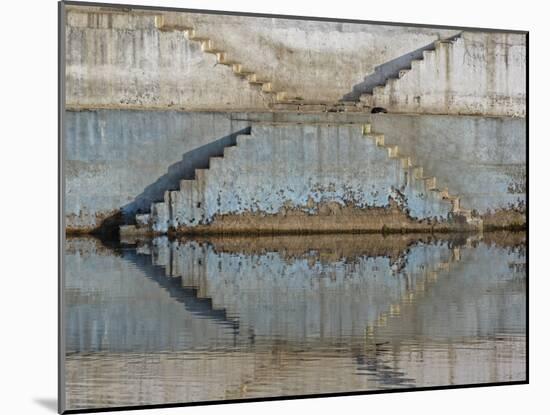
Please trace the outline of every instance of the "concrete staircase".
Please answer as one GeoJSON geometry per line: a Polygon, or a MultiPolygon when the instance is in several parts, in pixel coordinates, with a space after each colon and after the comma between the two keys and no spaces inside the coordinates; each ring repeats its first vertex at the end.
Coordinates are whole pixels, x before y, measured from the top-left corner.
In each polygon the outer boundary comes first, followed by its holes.
{"type": "Polygon", "coordinates": [[[447,39],[435,41],[432,45],[410,54],[414,59],[405,61],[400,69],[392,71],[392,75],[385,79],[384,83],[373,88],[372,92],[361,94],[359,100],[348,100],[344,99],[338,102],[320,101],[308,101],[298,97],[292,97],[275,85],[274,81],[256,72],[244,63],[231,59],[229,53],[216,45],[214,41],[208,37],[199,34],[195,28],[188,24],[165,22],[165,15],[155,16],[155,27],[161,31],[176,31],[183,32],[188,40],[199,43],[202,51],[209,54],[215,55],[218,64],[226,66],[231,70],[234,75],[247,81],[249,85],[255,88],[266,97],[270,108],[280,111],[319,112],[369,112],[372,108],[377,106],[377,97],[384,95],[387,90],[392,88],[394,84],[404,77],[412,70],[416,70],[424,61],[428,61],[438,48],[450,47],[461,35],[459,34],[447,39]]]}
{"type": "Polygon", "coordinates": [[[360,103],[366,107],[370,108],[377,107],[379,102],[378,97],[386,95],[401,79],[409,76],[411,71],[418,71],[421,66],[431,62],[437,51],[446,48],[450,48],[461,37],[461,33],[446,39],[435,41],[428,47],[423,49],[416,58],[406,63],[396,72],[396,76],[389,76],[382,85],[376,86],[373,89],[371,93],[362,93],[359,99],[360,103]]]}
{"type": "Polygon", "coordinates": [[[363,134],[374,140],[377,146],[386,149],[390,159],[398,159],[401,163],[402,168],[409,170],[409,177],[413,180],[421,181],[425,183],[426,189],[436,194],[441,200],[445,200],[452,203],[452,213],[458,217],[463,218],[469,224],[481,228],[483,224],[481,219],[472,216],[472,211],[461,207],[460,202],[460,195],[455,195],[450,193],[448,187],[442,188],[438,187],[437,180],[435,176],[426,175],[422,166],[415,164],[409,155],[401,154],[399,146],[385,143],[385,138],[383,134],[372,132],[370,123],[363,126],[363,134]]]}
{"type": "Polygon", "coordinates": [[[165,23],[165,16],[155,16],[155,27],[161,31],[178,31],[183,32],[188,40],[199,43],[203,52],[215,55],[218,64],[224,65],[230,68],[235,75],[247,81],[252,86],[260,90],[263,94],[267,95],[271,102],[278,103],[287,103],[294,100],[288,97],[286,92],[274,88],[272,81],[258,74],[249,68],[244,64],[231,59],[227,52],[215,46],[214,41],[207,37],[199,35],[194,27],[177,24],[171,24],[165,23]]]}
{"type": "Polygon", "coordinates": [[[215,45],[213,40],[205,36],[199,35],[194,27],[188,25],[184,25],[176,23],[170,24],[165,22],[165,16],[155,16],[155,25],[158,30],[163,31],[176,31],[183,32],[188,40],[199,43],[203,52],[215,55],[218,64],[226,66],[232,70],[233,74],[245,80],[253,87],[259,90],[268,100],[271,108],[278,110],[285,111],[316,112],[333,112],[350,111],[355,112],[362,111],[363,104],[354,102],[335,102],[308,101],[304,100],[299,97],[291,97],[284,91],[274,86],[274,82],[266,77],[257,73],[243,63],[230,58],[230,54],[215,45]]]}
{"type": "MultiPolygon", "coordinates": [[[[165,191],[163,201],[152,203],[150,213],[136,215],[135,225],[124,226],[120,228],[122,234],[129,235],[139,233],[165,234],[173,227],[183,226],[192,228],[197,225],[208,223],[211,218],[213,209],[213,194],[224,189],[227,175],[235,174],[254,175],[245,166],[242,173],[238,173],[234,166],[243,166],[250,162],[246,155],[246,151],[259,151],[253,147],[249,149],[252,140],[260,146],[261,138],[250,135],[255,130],[253,126],[248,134],[239,134],[236,139],[236,145],[225,147],[221,157],[209,157],[209,169],[195,169],[195,179],[180,180],[179,189],[165,191]]],[[[388,160],[398,160],[400,167],[395,165],[394,169],[405,172],[408,187],[419,189],[427,195],[428,200],[440,200],[451,204],[452,222],[465,225],[471,228],[482,228],[482,219],[473,217],[471,211],[460,207],[460,196],[451,194],[447,188],[441,189],[437,187],[437,179],[424,173],[422,166],[415,165],[409,156],[401,154],[398,146],[386,144],[383,134],[373,133],[370,124],[357,125],[363,136],[371,138],[374,142],[370,148],[378,147],[386,151],[388,160]]],[[[233,212],[239,214],[241,207],[242,190],[236,188],[233,200],[237,200],[239,207],[233,212]]],[[[288,124],[268,124],[272,130],[285,129],[288,124]]],[[[264,163],[274,155],[265,153],[261,157],[266,160],[262,162],[254,161],[253,163],[264,163]]],[[[217,206],[225,206],[227,201],[220,204],[219,193],[217,206]]],[[[354,129],[353,125],[347,125],[342,128],[354,129]]],[[[225,208],[228,213],[234,210],[225,208]]],[[[268,141],[274,138],[267,136],[268,141]]],[[[365,147],[364,151],[372,151],[365,147]]],[[[267,151],[262,148],[260,153],[267,151]]],[[[390,186],[384,182],[383,186],[390,186]]]]}
{"type": "MultiPolygon", "coordinates": [[[[244,138],[250,137],[250,131],[237,135],[236,144],[232,144],[225,147],[221,156],[214,156],[209,158],[209,167],[206,169],[195,169],[194,179],[185,179],[181,180],[179,189],[174,189],[165,191],[163,201],[154,203],[151,206],[150,213],[136,214],[135,219],[136,225],[120,226],[121,234],[148,233],[152,231],[155,233],[166,233],[168,229],[167,224],[171,221],[172,213],[171,206],[173,200],[179,192],[189,192],[198,200],[200,199],[200,188],[205,176],[209,169],[215,166],[219,166],[223,161],[237,150],[237,146],[241,145],[244,138]]],[[[205,213],[200,201],[198,201],[191,204],[192,213],[194,217],[200,217],[205,213]]]]}

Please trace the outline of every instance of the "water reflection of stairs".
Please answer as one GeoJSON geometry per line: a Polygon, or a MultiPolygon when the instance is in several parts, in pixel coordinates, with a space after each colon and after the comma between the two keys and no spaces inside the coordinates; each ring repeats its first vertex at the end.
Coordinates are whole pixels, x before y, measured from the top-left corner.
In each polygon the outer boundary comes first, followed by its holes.
{"type": "Polygon", "coordinates": [[[157,266],[163,268],[167,278],[185,289],[193,289],[198,299],[207,299],[212,310],[224,310],[224,318],[237,323],[241,330],[249,330],[259,342],[264,336],[281,338],[289,342],[311,340],[335,341],[344,333],[362,339],[365,327],[380,320],[381,316],[394,312],[393,304],[397,304],[405,297],[425,283],[425,273],[436,270],[441,264],[449,261],[449,249],[442,243],[425,244],[421,243],[412,246],[392,260],[386,257],[366,257],[346,258],[321,264],[317,253],[311,252],[302,257],[284,259],[276,252],[263,252],[256,255],[219,252],[211,244],[191,242],[181,243],[158,237],[152,245],[139,248],[140,253],[151,254],[151,261],[157,266]],[[367,322],[362,328],[357,325],[357,321],[367,322]]]}
{"type": "Polygon", "coordinates": [[[368,327],[366,334],[371,343],[397,337],[406,338],[419,330],[427,337],[432,336],[439,339],[453,336],[460,338],[483,336],[493,336],[503,330],[507,330],[508,334],[523,333],[525,326],[524,305],[525,289],[524,285],[526,275],[523,266],[525,259],[524,248],[519,245],[508,244],[490,235],[469,236],[464,243],[450,245],[451,254],[448,259],[438,262],[433,269],[426,271],[413,289],[408,290],[399,301],[391,305],[389,311],[381,314],[374,324],[368,327]]]}
{"type": "MultiPolygon", "coordinates": [[[[367,337],[372,336],[377,328],[387,326],[388,319],[400,317],[403,306],[413,304],[423,297],[428,290],[435,284],[442,273],[449,272],[453,264],[461,261],[461,246],[457,245],[450,249],[451,256],[442,261],[437,263],[431,268],[426,268],[422,273],[420,279],[415,286],[409,288],[399,302],[390,305],[389,311],[381,313],[375,323],[367,327],[366,333],[367,337]]],[[[467,237],[465,247],[470,249],[473,239],[467,237]]]]}
{"type": "Polygon", "coordinates": [[[198,292],[198,287],[192,286],[185,286],[181,283],[180,278],[176,278],[172,277],[170,267],[170,261],[160,257],[152,258],[153,252],[148,246],[142,246],[136,250],[126,249],[122,251],[123,257],[136,265],[145,272],[145,275],[156,282],[164,289],[177,301],[183,304],[188,311],[197,316],[221,323],[230,327],[237,331],[239,327],[239,322],[228,317],[225,309],[215,307],[212,303],[212,299],[198,292]]]}

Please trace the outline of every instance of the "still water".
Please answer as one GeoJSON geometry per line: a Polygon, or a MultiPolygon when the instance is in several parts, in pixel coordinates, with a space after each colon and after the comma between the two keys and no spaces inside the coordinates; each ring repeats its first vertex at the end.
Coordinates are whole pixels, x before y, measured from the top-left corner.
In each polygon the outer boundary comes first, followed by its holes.
{"type": "Polygon", "coordinates": [[[203,401],[494,382],[521,381],[526,377],[526,251],[524,233],[487,233],[482,236],[343,235],[266,237],[170,240],[166,238],[105,244],[90,238],[69,238],[66,245],[65,269],[66,398],[68,409],[203,401]]]}

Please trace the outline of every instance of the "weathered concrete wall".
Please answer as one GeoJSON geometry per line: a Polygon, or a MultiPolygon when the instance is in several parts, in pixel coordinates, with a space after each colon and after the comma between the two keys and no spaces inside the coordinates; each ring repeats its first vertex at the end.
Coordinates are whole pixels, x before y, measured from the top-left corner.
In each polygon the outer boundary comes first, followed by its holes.
{"type": "Polygon", "coordinates": [[[367,102],[371,107],[382,107],[391,112],[451,114],[468,114],[510,116],[525,116],[526,108],[526,36],[517,34],[495,33],[474,33],[464,32],[461,36],[451,42],[443,42],[438,44],[434,51],[424,52],[424,59],[413,63],[412,69],[399,78],[389,82],[383,87],[375,88],[371,97],[367,102]]]}
{"type": "MultiPolygon", "coordinates": [[[[226,53],[224,59],[242,62],[244,68],[270,80],[273,87],[303,101],[336,101],[369,89],[397,70],[399,66],[430,48],[435,40],[457,35],[455,31],[246,17],[69,7],[66,22],[67,94],[66,141],[66,208],[67,228],[72,231],[90,231],[107,224],[132,223],[135,213],[148,212],[152,202],[161,202],[165,191],[178,189],[180,179],[194,179],[195,169],[209,167],[209,157],[223,155],[225,147],[235,145],[237,136],[256,121],[341,122],[369,122],[368,113],[308,114],[285,112],[228,114],[219,110],[271,109],[274,97],[234,73],[230,66],[218,64],[215,55],[201,51],[201,43],[182,31],[183,27],[194,27],[194,37],[203,35],[226,53]],[[185,112],[181,109],[220,111],[216,114],[185,112]],[[87,111],[86,108],[105,108],[109,111],[87,111]]],[[[386,135],[390,143],[399,145],[400,152],[424,168],[425,176],[434,176],[453,194],[461,196],[464,207],[482,214],[486,223],[502,225],[524,221],[525,161],[523,122],[506,119],[439,118],[423,117],[413,120],[387,117],[378,119],[374,129],[386,135]]],[[[397,100],[392,96],[379,104],[395,111],[470,113],[524,115],[525,36],[508,34],[464,33],[450,46],[444,42],[411,72],[388,86],[403,85],[397,100]],[[422,104],[411,107],[418,93],[417,87],[422,88],[422,104]]],[[[256,195],[248,192],[246,206],[235,209],[234,199],[247,180],[244,171],[226,205],[216,210],[210,197],[203,222],[232,213],[281,211],[284,201],[293,206],[322,202],[333,217],[334,207],[312,197],[310,202],[305,193],[287,198],[287,194],[271,195],[254,208],[256,195]]],[[[391,166],[395,159],[383,165],[388,176],[380,179],[369,176],[374,187],[369,191],[356,181],[353,206],[381,208],[387,201],[388,187],[402,188],[404,172],[391,166]],[[383,193],[382,199],[370,200],[369,192],[383,193]]],[[[298,149],[303,132],[299,132],[292,151],[279,155],[277,182],[269,185],[273,189],[286,187],[283,169],[288,167],[296,175],[311,168],[293,157],[302,153],[310,157],[314,152],[298,149]]],[[[422,191],[405,194],[408,204],[399,203],[414,218],[444,218],[447,212],[434,202],[414,200],[422,191]]],[[[398,211],[379,211],[376,228],[389,221],[398,227],[404,218],[398,211]]],[[[311,219],[307,208],[302,210],[308,217],[285,218],[290,228],[311,219]]],[[[332,158],[332,143],[327,135],[323,150],[332,158]]],[[[265,222],[266,229],[283,226],[278,220],[265,222]]],[[[342,202],[343,187],[331,195],[342,202]]],[[[351,170],[347,169],[340,178],[342,187],[351,170]]],[[[362,167],[358,155],[352,165],[362,167]]],[[[339,216],[353,216],[351,212],[340,211],[339,216]]],[[[185,227],[192,218],[182,219],[185,227]]],[[[244,218],[244,225],[255,218],[244,218]]],[[[261,177],[270,180],[268,171],[261,177]]]]}
{"type": "Polygon", "coordinates": [[[198,34],[212,39],[217,47],[228,52],[230,58],[243,63],[245,67],[257,73],[261,78],[272,80],[275,89],[285,91],[289,96],[316,101],[336,101],[349,94],[355,85],[363,82],[365,77],[374,72],[377,66],[424,47],[439,39],[455,35],[458,31],[427,28],[413,28],[366,24],[339,23],[273,18],[263,18],[181,13],[164,13],[166,23],[194,27],[198,34]]]}
{"type": "Polygon", "coordinates": [[[187,41],[182,32],[161,32],[154,26],[154,14],[94,12],[84,13],[69,11],[67,15],[66,40],[66,105],[73,108],[186,108],[196,109],[261,108],[266,107],[261,92],[236,75],[226,66],[216,65],[216,57],[201,52],[200,43],[187,41]]]}
{"type": "Polygon", "coordinates": [[[224,53],[224,60],[241,64],[243,69],[270,83],[271,89],[285,93],[287,98],[308,101],[336,102],[341,99],[358,99],[360,92],[371,92],[409,65],[411,59],[425,56],[424,60],[413,62],[413,69],[402,78],[390,80],[384,88],[377,88],[369,101],[369,106],[381,106],[395,112],[452,113],[525,116],[526,57],[525,36],[520,34],[478,33],[463,33],[452,43],[439,43],[434,52],[424,51],[433,47],[434,41],[456,36],[458,31],[436,29],[246,17],[187,13],[127,11],[79,7],[70,7],[67,16],[67,105],[78,108],[103,107],[128,108],[245,109],[269,108],[276,98],[261,91],[261,85],[252,85],[244,78],[234,74],[231,66],[220,64],[215,55],[201,51],[201,41],[187,39],[182,28],[194,28],[195,36],[214,42],[212,48],[224,53]]]}
{"type": "Polygon", "coordinates": [[[383,132],[387,143],[398,145],[403,154],[411,155],[414,163],[423,166],[425,171],[437,177],[438,187],[448,187],[450,191],[461,196],[461,202],[464,207],[477,210],[481,214],[493,214],[500,209],[510,209],[525,212],[527,176],[526,171],[526,124],[524,119],[480,117],[425,116],[371,115],[372,130],[383,132]]]}
{"type": "Polygon", "coordinates": [[[149,112],[135,111],[87,111],[79,112],[67,111],[66,115],[65,174],[66,192],[65,203],[66,225],[69,230],[82,231],[95,229],[106,220],[114,219],[122,213],[123,217],[115,222],[131,220],[137,211],[148,211],[152,202],[162,200],[165,190],[177,188],[180,180],[184,178],[193,178],[195,168],[207,168],[209,156],[223,155],[223,148],[236,140],[234,134],[248,127],[248,122],[232,121],[228,115],[211,113],[189,113],[170,111],[149,112]]]}
{"type": "MultiPolygon", "coordinates": [[[[67,129],[65,174],[66,186],[66,222],[68,230],[83,231],[94,229],[106,219],[116,217],[123,223],[132,223],[136,212],[148,212],[152,202],[162,201],[166,190],[178,190],[181,179],[193,179],[197,168],[209,168],[209,157],[222,155],[225,147],[236,144],[236,135],[244,132],[256,122],[348,122],[363,123],[372,120],[374,131],[384,133],[386,142],[398,144],[402,153],[411,157],[414,162],[424,166],[425,174],[437,176],[439,186],[448,186],[451,193],[460,194],[466,208],[475,209],[482,214],[510,207],[521,210],[525,200],[525,121],[518,119],[485,119],[477,117],[462,117],[344,114],[245,113],[203,113],[168,111],[100,111],[66,112],[67,129]]],[[[311,148],[282,155],[286,164],[276,168],[283,174],[283,169],[293,166],[294,172],[310,171],[311,166],[301,166],[297,155],[317,157],[311,148]]],[[[374,153],[386,172],[388,168],[398,175],[399,167],[379,148],[374,153]]],[[[364,161],[372,155],[350,154],[360,175],[365,175],[369,168],[364,161]]],[[[331,138],[326,135],[327,157],[336,157],[335,149],[339,142],[336,134],[331,138]]],[[[369,138],[357,140],[366,152],[373,148],[369,138]]],[[[345,157],[329,168],[346,165],[345,157]]],[[[390,176],[377,183],[378,187],[389,181],[394,180],[390,176]]],[[[381,195],[377,203],[387,203],[381,195]]],[[[306,139],[299,133],[296,140],[306,139]]],[[[268,158],[268,154],[261,153],[261,157],[268,158]]]]}
{"type": "MultiPolygon", "coordinates": [[[[67,19],[67,100],[68,106],[95,107],[184,107],[188,109],[267,108],[266,96],[233,73],[230,67],[216,64],[216,56],[201,52],[199,42],[187,40],[182,31],[161,31],[155,28],[155,14],[139,12],[111,12],[90,8],[70,7],[67,19]]],[[[425,46],[438,39],[454,35],[457,31],[373,25],[365,25],[264,18],[177,13],[164,13],[169,24],[177,23],[194,27],[198,36],[205,36],[214,41],[215,47],[227,52],[229,59],[242,63],[246,69],[272,81],[276,89],[286,92],[289,97],[306,100],[337,101],[347,94],[380,64],[425,46]]]]}

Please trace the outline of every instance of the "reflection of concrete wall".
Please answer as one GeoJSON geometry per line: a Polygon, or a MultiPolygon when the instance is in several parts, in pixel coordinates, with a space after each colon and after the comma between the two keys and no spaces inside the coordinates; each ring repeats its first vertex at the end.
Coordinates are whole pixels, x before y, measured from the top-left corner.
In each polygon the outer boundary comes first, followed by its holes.
{"type": "Polygon", "coordinates": [[[456,339],[480,336],[487,337],[503,335],[524,335],[526,326],[526,293],[525,246],[501,247],[481,242],[478,246],[464,246],[460,248],[459,259],[454,262],[447,272],[441,272],[421,291],[417,291],[413,302],[402,302],[400,315],[392,318],[388,318],[384,326],[375,328],[375,337],[391,336],[406,339],[415,334],[421,333],[425,336],[441,340],[456,339]]]}
{"type": "Polygon", "coordinates": [[[70,244],[75,250],[67,256],[68,351],[96,350],[137,351],[180,350],[208,345],[261,344],[275,338],[291,343],[305,343],[319,346],[338,342],[344,337],[353,343],[362,342],[367,332],[377,340],[388,336],[405,339],[417,335],[437,339],[448,339],[505,334],[523,335],[525,328],[524,252],[518,248],[502,248],[484,244],[448,248],[445,242],[418,243],[411,246],[398,257],[352,253],[342,257],[327,257],[315,249],[300,254],[263,248],[256,253],[240,253],[237,244],[229,250],[218,251],[216,244],[170,241],[166,238],[157,238],[153,244],[122,251],[122,258],[90,251],[89,242],[78,244],[73,239],[70,244]]]}
{"type": "Polygon", "coordinates": [[[185,292],[167,281],[164,269],[152,266],[150,257],[127,252],[124,259],[89,239],[68,239],[68,252],[65,256],[65,319],[66,349],[69,354],[80,352],[136,352],[178,350],[200,347],[216,347],[216,344],[230,345],[236,340],[233,322],[223,318],[223,314],[213,309],[211,304],[199,301],[191,290],[185,292]]]}
{"type": "Polygon", "coordinates": [[[198,288],[198,296],[211,298],[214,307],[226,310],[228,316],[238,320],[242,328],[249,327],[256,336],[275,336],[290,341],[313,339],[320,341],[347,336],[364,336],[366,326],[374,323],[382,312],[387,312],[392,304],[398,303],[428,271],[436,269],[438,264],[450,260],[451,251],[443,244],[421,244],[414,246],[396,263],[383,256],[372,257],[362,256],[344,258],[326,263],[321,263],[317,252],[313,251],[301,257],[284,259],[277,251],[263,254],[241,255],[233,253],[218,253],[213,246],[206,244],[169,242],[166,237],[156,239],[152,249],[153,263],[164,267],[171,277],[181,277],[182,286],[198,288]]]}
{"type": "Polygon", "coordinates": [[[519,381],[525,378],[525,252],[518,239],[500,235],[486,235],[480,244],[451,242],[419,243],[391,259],[380,255],[361,254],[356,238],[367,246],[384,246],[383,236],[347,236],[342,257],[327,257],[319,249],[329,243],[283,239],[292,251],[267,247],[281,245],[268,239],[259,247],[244,238],[223,244],[207,242],[169,242],[165,237],[135,248],[125,247],[116,253],[88,239],[69,239],[66,256],[65,316],[67,341],[66,376],[67,408],[153,404],[382,389],[386,388],[519,381]],[[210,310],[193,306],[193,301],[210,298],[210,310]],[[194,286],[194,295],[183,299],[181,292],[194,286]],[[215,311],[225,308],[225,320],[215,311]],[[372,317],[378,313],[387,316],[383,319],[372,317]]]}
{"type": "Polygon", "coordinates": [[[453,263],[448,272],[442,272],[422,291],[415,290],[415,301],[401,303],[399,315],[390,316],[370,331],[366,342],[372,346],[388,340],[387,347],[392,350],[394,363],[419,385],[430,386],[484,382],[525,380],[526,372],[525,360],[526,354],[525,332],[526,328],[526,285],[525,246],[499,247],[488,242],[474,246],[463,246],[460,250],[460,260],[453,263]],[[427,370],[425,362],[446,362],[434,370],[427,370]],[[408,341],[414,336],[418,343],[412,344],[408,341]],[[493,356],[499,356],[498,362],[493,356]],[[484,344],[491,341],[491,346],[484,344]]]}
{"type": "Polygon", "coordinates": [[[301,258],[283,260],[278,253],[244,255],[216,252],[215,245],[171,242],[166,237],[156,239],[152,249],[154,263],[164,267],[172,277],[182,276],[182,286],[197,287],[199,296],[209,297],[216,307],[225,309],[229,316],[236,316],[243,325],[253,327],[256,334],[282,335],[288,339],[301,334],[330,337],[339,332],[350,332],[361,337],[365,326],[353,327],[359,320],[370,326],[393,306],[400,304],[413,308],[414,312],[403,311],[404,317],[398,316],[394,320],[403,324],[393,333],[401,333],[405,337],[415,334],[437,337],[453,337],[492,336],[504,331],[521,335],[525,330],[525,250],[520,247],[508,248],[481,243],[477,246],[468,245],[452,250],[442,243],[418,244],[411,246],[400,260],[392,262],[386,257],[357,256],[321,264],[315,250],[301,258]]]}
{"type": "Polygon", "coordinates": [[[123,250],[119,256],[87,239],[71,239],[67,242],[69,249],[66,256],[66,347],[69,352],[100,351],[147,351],[180,350],[199,347],[227,346],[236,343],[249,343],[252,335],[258,343],[275,336],[290,342],[312,341],[316,345],[338,341],[343,336],[363,339],[366,327],[414,288],[417,281],[425,278],[425,273],[436,268],[438,263],[450,260],[451,251],[442,243],[428,244],[420,243],[403,256],[392,260],[388,257],[364,255],[324,260],[316,250],[297,257],[285,256],[274,251],[261,254],[217,253],[215,247],[209,244],[169,242],[166,238],[155,239],[154,246],[123,250]]]}

